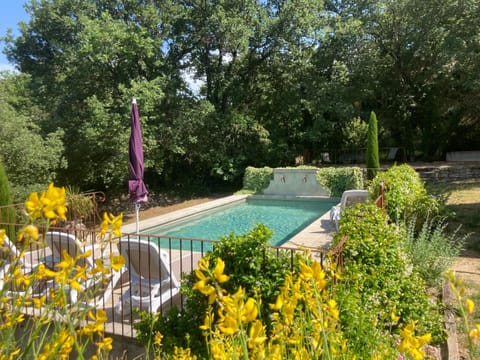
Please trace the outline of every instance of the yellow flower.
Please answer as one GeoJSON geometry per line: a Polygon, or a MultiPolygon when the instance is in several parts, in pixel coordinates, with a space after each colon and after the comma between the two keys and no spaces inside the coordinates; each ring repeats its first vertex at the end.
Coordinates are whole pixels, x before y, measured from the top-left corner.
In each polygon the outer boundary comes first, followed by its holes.
{"type": "Polygon", "coordinates": [[[270,308],[273,310],[280,311],[283,306],[284,301],[283,299],[283,295],[281,294],[277,296],[276,303],[274,304],[269,304],[270,308]]]}
{"type": "Polygon", "coordinates": [[[248,347],[251,349],[255,347],[256,345],[260,345],[264,343],[265,342],[267,338],[265,334],[265,329],[261,321],[260,320],[256,320],[252,325],[250,328],[249,332],[248,347]]]}
{"type": "Polygon", "coordinates": [[[391,320],[396,323],[399,321],[400,317],[396,315],[394,311],[392,311],[390,315],[391,316],[391,320]]]}
{"type": "Polygon", "coordinates": [[[101,224],[101,229],[99,233],[100,237],[106,234],[109,229],[110,225],[112,229],[113,233],[116,237],[121,237],[122,233],[121,232],[121,228],[123,221],[123,213],[118,214],[120,215],[115,216],[112,214],[107,214],[105,211],[103,215],[103,220],[101,224]]]}
{"type": "Polygon", "coordinates": [[[244,306],[243,309],[241,317],[242,322],[247,323],[251,322],[257,318],[258,312],[257,304],[253,298],[248,298],[247,301],[244,306]]]}
{"type": "Polygon", "coordinates": [[[216,279],[220,284],[229,280],[229,276],[223,274],[223,273],[225,266],[225,265],[222,259],[218,258],[217,261],[214,271],[214,275],[216,279]]]}
{"type": "Polygon", "coordinates": [[[476,324],[475,328],[470,330],[469,333],[469,337],[473,340],[480,340],[480,324],[476,324]]]}
{"type": "Polygon", "coordinates": [[[35,308],[40,308],[45,304],[46,300],[46,295],[44,295],[39,298],[33,298],[32,300],[35,308]]]}
{"type": "Polygon", "coordinates": [[[32,192],[24,204],[28,214],[33,220],[44,217],[51,220],[53,224],[58,218],[66,220],[67,207],[65,205],[65,188],[56,187],[51,183],[50,183],[46,192],[44,192],[39,196],[37,192],[32,192]]]}
{"type": "Polygon", "coordinates": [[[102,351],[111,351],[113,346],[112,347],[113,339],[109,337],[105,337],[102,341],[96,343],[97,347],[97,354],[98,354],[102,351]]]}
{"type": "Polygon", "coordinates": [[[206,315],[204,320],[204,324],[199,327],[202,330],[206,331],[210,329],[213,323],[214,319],[214,318],[213,314],[210,309],[209,311],[206,315]]]}
{"type": "Polygon", "coordinates": [[[163,336],[158,330],[155,334],[154,339],[154,345],[159,346],[161,346],[162,342],[163,336]]]}
{"type": "Polygon", "coordinates": [[[232,335],[238,332],[239,328],[238,323],[236,317],[232,314],[228,314],[224,317],[223,318],[220,314],[221,321],[218,326],[219,330],[223,333],[227,335],[232,335]]]}
{"type": "Polygon", "coordinates": [[[3,246],[4,245],[5,235],[5,229],[0,229],[0,246],[3,246]]]}
{"type": "Polygon", "coordinates": [[[115,255],[111,254],[110,258],[111,262],[111,266],[114,271],[120,271],[120,270],[125,264],[125,259],[123,256],[119,255],[115,255]]]}
{"type": "Polygon", "coordinates": [[[199,291],[203,294],[209,297],[208,302],[209,304],[213,304],[215,300],[216,296],[216,291],[214,287],[210,285],[209,285],[203,280],[201,280],[194,284],[193,289],[199,291]]]}
{"type": "Polygon", "coordinates": [[[202,258],[198,261],[198,268],[202,271],[203,271],[207,272],[209,269],[209,259],[207,255],[206,257],[202,258]]]}
{"type": "Polygon", "coordinates": [[[37,241],[39,237],[39,232],[37,227],[33,225],[30,225],[23,227],[17,237],[17,240],[21,242],[25,240],[26,240],[25,245],[25,246],[28,245],[29,240],[37,241]]]}
{"type": "Polygon", "coordinates": [[[309,279],[313,277],[313,272],[312,268],[301,261],[299,261],[300,271],[300,277],[303,279],[309,279]]]}
{"type": "Polygon", "coordinates": [[[466,307],[468,314],[471,314],[474,310],[475,306],[474,302],[470,299],[466,299],[466,307]]]}

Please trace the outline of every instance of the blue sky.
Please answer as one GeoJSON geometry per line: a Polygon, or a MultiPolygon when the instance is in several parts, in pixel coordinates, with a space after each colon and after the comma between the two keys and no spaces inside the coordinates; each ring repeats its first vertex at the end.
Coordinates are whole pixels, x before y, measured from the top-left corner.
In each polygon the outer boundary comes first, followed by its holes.
{"type": "MultiPolygon", "coordinates": [[[[21,21],[28,21],[28,16],[23,7],[23,4],[27,1],[21,0],[0,0],[0,36],[4,36],[8,28],[12,29],[14,36],[18,36],[18,23],[21,21]]],[[[13,65],[9,64],[4,54],[3,53],[4,43],[0,41],[0,70],[9,69],[13,69],[13,65]]]]}

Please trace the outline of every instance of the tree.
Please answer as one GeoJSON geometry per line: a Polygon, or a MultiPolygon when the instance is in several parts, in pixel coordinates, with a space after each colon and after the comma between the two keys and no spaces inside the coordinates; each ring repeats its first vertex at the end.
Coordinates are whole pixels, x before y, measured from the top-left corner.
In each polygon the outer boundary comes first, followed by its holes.
{"type": "Polygon", "coordinates": [[[63,131],[59,129],[51,132],[43,132],[39,124],[45,113],[32,102],[32,96],[28,89],[31,80],[29,76],[22,74],[9,74],[5,73],[0,76],[0,160],[4,165],[12,185],[11,194],[15,202],[23,201],[31,190],[37,190],[43,188],[48,183],[57,180],[59,170],[65,167],[64,148],[62,140],[63,131]]]}
{"type": "Polygon", "coordinates": [[[0,228],[4,228],[8,237],[13,241],[16,239],[15,232],[15,228],[13,224],[15,224],[15,209],[10,205],[13,205],[12,199],[10,195],[9,184],[7,175],[4,167],[1,161],[0,164],[0,228]]]}
{"type": "Polygon", "coordinates": [[[378,128],[376,114],[372,110],[370,117],[368,126],[367,145],[366,155],[367,177],[368,180],[372,180],[376,176],[377,172],[380,168],[379,156],[378,139],[378,128]]]}

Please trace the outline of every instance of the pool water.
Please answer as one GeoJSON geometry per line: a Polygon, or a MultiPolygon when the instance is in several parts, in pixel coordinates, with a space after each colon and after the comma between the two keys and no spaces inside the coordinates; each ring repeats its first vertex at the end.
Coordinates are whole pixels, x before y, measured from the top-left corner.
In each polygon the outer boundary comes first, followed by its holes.
{"type": "MultiPolygon", "coordinates": [[[[233,233],[237,235],[245,234],[257,224],[261,223],[267,226],[273,233],[270,243],[277,246],[281,245],[329,210],[336,203],[328,201],[313,201],[248,199],[235,206],[226,207],[212,213],[177,224],[169,226],[161,226],[152,228],[142,232],[144,234],[182,238],[213,240],[219,240],[223,236],[233,233]]],[[[166,247],[164,242],[169,241],[168,247],[178,248],[181,244],[176,244],[179,240],[162,239],[159,246],[166,247]]],[[[190,247],[187,243],[183,243],[181,248],[190,247]]]]}

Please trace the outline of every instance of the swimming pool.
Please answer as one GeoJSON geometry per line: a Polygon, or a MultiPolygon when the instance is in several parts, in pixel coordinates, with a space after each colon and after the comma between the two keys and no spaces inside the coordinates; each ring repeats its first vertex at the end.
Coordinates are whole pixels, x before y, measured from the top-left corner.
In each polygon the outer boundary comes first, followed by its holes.
{"type": "MultiPolygon", "coordinates": [[[[181,238],[213,240],[218,240],[222,237],[232,232],[238,235],[245,234],[257,224],[262,223],[272,230],[273,234],[270,243],[277,246],[281,245],[329,210],[337,202],[326,200],[270,200],[250,198],[234,205],[221,207],[212,212],[193,217],[171,224],[152,227],[141,232],[143,234],[181,238]]],[[[181,240],[161,239],[159,245],[163,247],[169,246],[175,248],[180,246],[190,248],[189,243],[177,244],[181,240]]]]}

